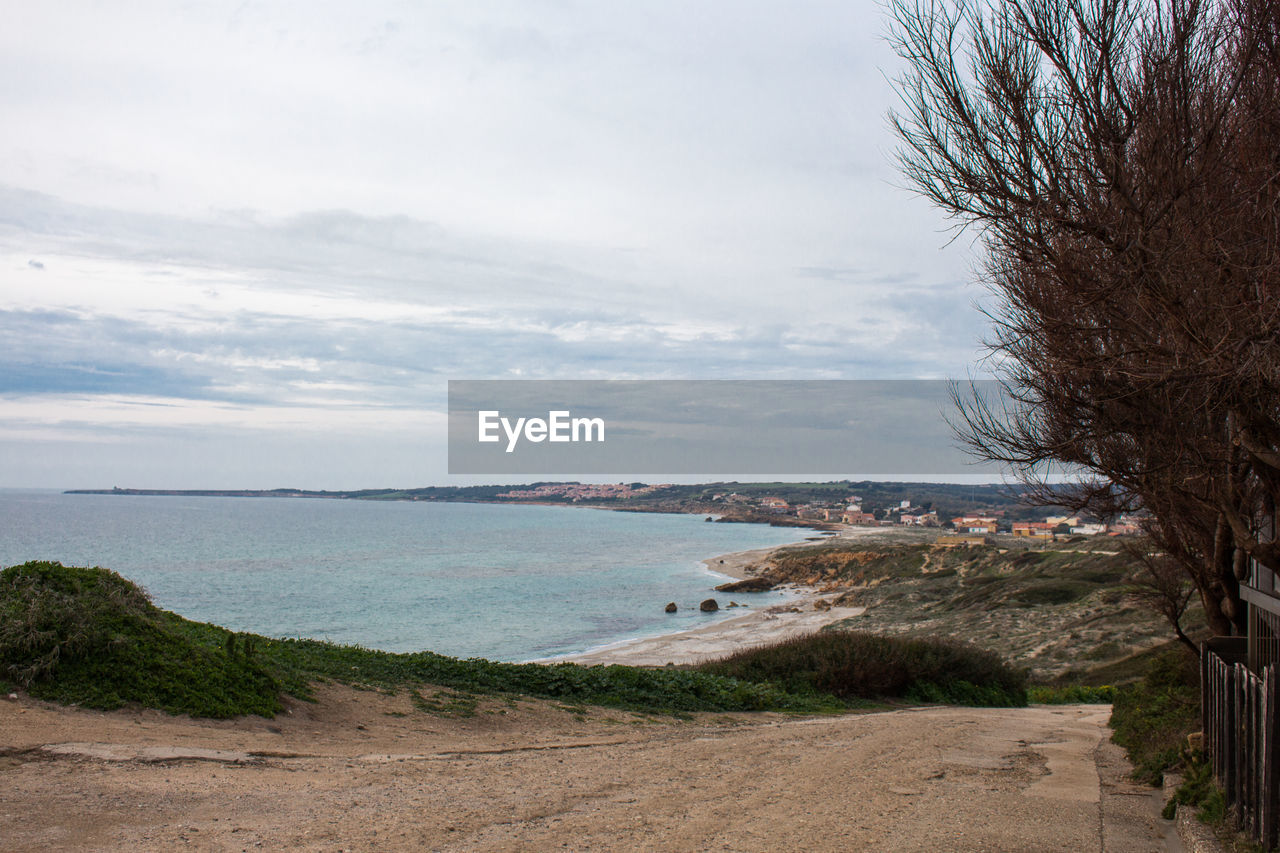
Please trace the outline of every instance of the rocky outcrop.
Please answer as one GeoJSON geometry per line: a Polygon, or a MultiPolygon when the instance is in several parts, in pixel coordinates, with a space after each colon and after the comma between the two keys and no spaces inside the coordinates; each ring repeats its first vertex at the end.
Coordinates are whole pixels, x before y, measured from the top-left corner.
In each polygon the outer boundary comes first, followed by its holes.
{"type": "Polygon", "coordinates": [[[714,587],[717,592],[759,592],[771,590],[779,583],[775,578],[764,575],[727,583],[714,587]]]}
{"type": "Polygon", "coordinates": [[[700,603],[699,608],[702,612],[715,612],[719,610],[719,606],[717,600],[713,598],[709,598],[700,603]]]}
{"type": "Polygon", "coordinates": [[[678,610],[678,605],[674,602],[669,602],[665,607],[665,613],[676,613],[678,610]]]}

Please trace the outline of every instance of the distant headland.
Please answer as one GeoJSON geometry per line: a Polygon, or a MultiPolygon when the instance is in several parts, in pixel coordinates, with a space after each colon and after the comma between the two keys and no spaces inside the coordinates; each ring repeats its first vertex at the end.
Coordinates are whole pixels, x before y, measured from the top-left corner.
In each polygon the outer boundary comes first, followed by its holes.
{"type": "Polygon", "coordinates": [[[340,499],[349,500],[453,502],[590,506],[624,511],[705,514],[718,521],[767,523],[779,526],[823,527],[827,525],[906,525],[943,526],[953,517],[979,514],[1000,518],[1006,525],[1012,521],[1039,517],[1046,510],[1026,504],[1007,484],[964,484],[844,480],[825,482],[784,482],[677,484],[548,482],[515,485],[439,486],[346,490],[316,490],[295,488],[255,489],[146,489],[124,488],[68,490],[66,494],[141,496],[340,499]]]}

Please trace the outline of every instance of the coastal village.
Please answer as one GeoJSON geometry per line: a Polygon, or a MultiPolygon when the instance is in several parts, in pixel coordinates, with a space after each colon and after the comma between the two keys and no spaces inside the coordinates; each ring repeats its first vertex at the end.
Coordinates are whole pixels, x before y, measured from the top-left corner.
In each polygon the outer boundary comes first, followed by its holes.
{"type": "MultiPolygon", "coordinates": [[[[1005,520],[1004,511],[997,509],[984,514],[965,514],[950,518],[940,518],[937,511],[914,505],[909,499],[879,511],[865,511],[860,497],[853,494],[845,504],[831,506],[811,503],[792,505],[782,498],[769,496],[758,499],[758,509],[779,515],[858,526],[942,528],[948,532],[937,539],[937,545],[991,544],[989,537],[1002,533],[1020,537],[1050,541],[1071,537],[1133,534],[1139,532],[1140,519],[1135,516],[1123,516],[1111,523],[1083,518],[1079,515],[1048,516],[1036,521],[1005,520]]],[[[728,503],[745,502],[741,495],[727,494],[713,497],[728,503]]]]}
{"type": "MultiPolygon", "coordinates": [[[[714,493],[688,507],[689,511],[701,512],[721,507],[730,515],[746,514],[783,519],[850,526],[938,528],[940,533],[936,544],[946,546],[991,544],[991,537],[1001,534],[1048,542],[1074,537],[1116,536],[1139,533],[1141,520],[1139,516],[1127,515],[1108,521],[1075,515],[1046,515],[1035,519],[1009,518],[1005,509],[991,508],[980,512],[942,515],[929,504],[919,505],[909,498],[887,506],[869,506],[860,495],[851,493],[834,500],[797,502],[777,496],[726,491],[714,493]]],[[[597,484],[575,483],[539,483],[528,488],[510,489],[495,495],[497,499],[561,503],[615,502],[657,497],[665,490],[676,489],[673,484],[651,484],[635,483],[597,484]]]]}

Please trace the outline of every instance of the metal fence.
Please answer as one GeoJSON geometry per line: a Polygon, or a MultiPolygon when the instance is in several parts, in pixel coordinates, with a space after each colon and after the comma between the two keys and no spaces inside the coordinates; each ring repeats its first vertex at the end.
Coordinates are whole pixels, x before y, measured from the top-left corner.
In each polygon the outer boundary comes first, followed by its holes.
{"type": "Polygon", "coordinates": [[[1204,644],[1201,657],[1202,727],[1206,741],[1205,745],[1216,777],[1224,789],[1228,807],[1236,815],[1240,828],[1268,850],[1276,845],[1280,812],[1280,733],[1277,729],[1277,716],[1280,710],[1276,664],[1272,662],[1255,672],[1247,666],[1249,647],[1247,638],[1216,638],[1204,644]]]}

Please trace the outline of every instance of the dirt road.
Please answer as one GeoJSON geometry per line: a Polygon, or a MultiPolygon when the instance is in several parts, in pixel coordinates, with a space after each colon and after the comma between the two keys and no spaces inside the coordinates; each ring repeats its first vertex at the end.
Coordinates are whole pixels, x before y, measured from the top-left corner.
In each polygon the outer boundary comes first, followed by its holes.
{"type": "Polygon", "coordinates": [[[703,715],[686,721],[594,709],[566,709],[546,702],[486,700],[470,718],[441,718],[416,709],[409,698],[332,687],[322,690],[319,704],[295,703],[275,720],[197,721],[151,712],[101,713],[63,709],[30,700],[0,701],[0,837],[6,850],[355,850],[970,851],[1162,851],[1169,826],[1156,817],[1151,793],[1122,780],[1123,758],[1107,740],[1108,707],[1088,706],[995,710],[936,708],[817,718],[770,715],[703,715]]]}

